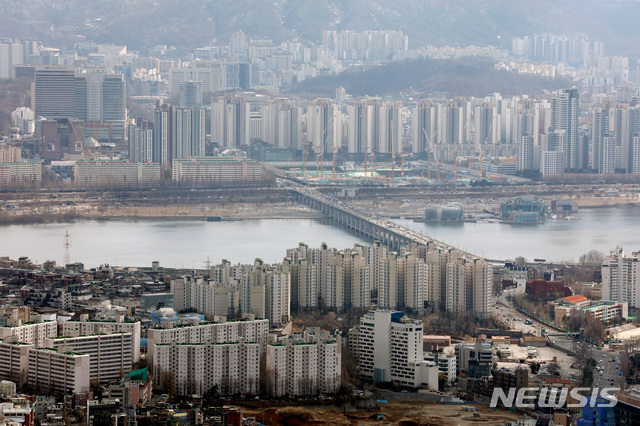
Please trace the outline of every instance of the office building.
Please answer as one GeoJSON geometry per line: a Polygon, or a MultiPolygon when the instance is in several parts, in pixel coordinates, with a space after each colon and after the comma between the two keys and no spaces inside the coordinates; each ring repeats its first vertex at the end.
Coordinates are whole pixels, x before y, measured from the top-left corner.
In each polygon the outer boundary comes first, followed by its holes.
{"type": "Polygon", "coordinates": [[[199,82],[203,93],[208,92],[214,92],[221,91],[227,88],[226,81],[226,67],[224,63],[220,61],[194,61],[185,66],[177,67],[173,67],[169,69],[169,84],[171,93],[180,93],[182,82],[199,82]]]}
{"type": "Polygon", "coordinates": [[[267,345],[267,359],[266,363],[267,385],[267,391],[271,396],[278,397],[287,395],[296,396],[329,395],[337,393],[341,384],[341,348],[340,337],[327,339],[305,332],[274,344],[267,345]]]}
{"type": "Polygon", "coordinates": [[[70,395],[88,392],[90,388],[90,356],[86,354],[80,354],[68,351],[68,348],[61,348],[60,351],[53,349],[41,348],[29,349],[29,364],[28,383],[30,388],[35,389],[42,393],[60,393],[70,395]]]}
{"type": "Polygon", "coordinates": [[[215,388],[217,395],[254,395],[259,393],[259,386],[260,344],[256,342],[251,342],[239,337],[236,342],[213,343],[209,339],[199,344],[184,343],[180,344],[174,340],[170,343],[156,344],[153,361],[154,381],[158,387],[177,395],[202,395],[215,388]]]}
{"type": "Polygon", "coordinates": [[[48,65],[36,67],[35,80],[32,94],[35,116],[51,119],[65,119],[72,118],[93,123],[96,130],[96,139],[124,140],[126,120],[126,98],[125,83],[122,74],[111,74],[100,71],[77,73],[73,67],[48,65]],[[98,128],[102,129],[98,135],[98,128]]]}
{"type": "Polygon", "coordinates": [[[36,66],[35,79],[32,96],[34,108],[36,117],[57,118],[61,118],[76,117],[76,81],[74,68],[66,66],[46,65],[46,66],[36,66]]]}
{"type": "Polygon", "coordinates": [[[76,337],[68,337],[64,336],[53,338],[46,338],[43,347],[53,349],[60,351],[64,348],[69,348],[75,353],[89,355],[90,359],[89,374],[91,380],[95,380],[101,383],[105,383],[114,380],[120,380],[126,373],[132,369],[133,359],[133,341],[131,333],[110,333],[112,334],[80,335],[76,337]]]}

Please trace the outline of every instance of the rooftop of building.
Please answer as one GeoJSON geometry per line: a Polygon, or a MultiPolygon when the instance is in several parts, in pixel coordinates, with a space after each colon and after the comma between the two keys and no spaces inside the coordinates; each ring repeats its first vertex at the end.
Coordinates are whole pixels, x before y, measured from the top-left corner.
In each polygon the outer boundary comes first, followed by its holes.
{"type": "Polygon", "coordinates": [[[560,299],[560,300],[570,304],[582,303],[583,302],[588,302],[589,300],[588,298],[582,295],[571,295],[573,296],[568,296],[560,299]]]}

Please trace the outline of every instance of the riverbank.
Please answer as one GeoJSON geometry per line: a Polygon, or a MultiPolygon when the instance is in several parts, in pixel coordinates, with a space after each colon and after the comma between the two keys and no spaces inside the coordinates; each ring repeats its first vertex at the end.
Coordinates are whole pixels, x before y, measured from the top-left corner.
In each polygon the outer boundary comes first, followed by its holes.
{"type": "Polygon", "coordinates": [[[95,203],[75,203],[71,205],[63,205],[43,211],[39,206],[26,204],[20,206],[13,210],[0,211],[0,225],[23,224],[61,223],[91,220],[112,221],[133,221],[138,220],[161,221],[170,220],[193,221],[205,221],[209,218],[217,217],[224,221],[272,219],[325,219],[327,216],[306,206],[290,203],[229,204],[225,206],[208,204],[159,206],[131,206],[119,204],[111,204],[107,206],[95,203]]]}

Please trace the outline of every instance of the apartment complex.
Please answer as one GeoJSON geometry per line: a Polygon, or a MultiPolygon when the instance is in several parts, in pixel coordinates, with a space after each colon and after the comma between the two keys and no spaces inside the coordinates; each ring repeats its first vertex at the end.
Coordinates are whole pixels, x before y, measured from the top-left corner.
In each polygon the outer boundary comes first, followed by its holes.
{"type": "Polygon", "coordinates": [[[0,344],[0,379],[5,380],[9,380],[21,386],[27,383],[29,371],[29,351],[35,347],[31,344],[23,343],[7,339],[0,344]]]}
{"type": "Polygon", "coordinates": [[[62,336],[96,335],[100,334],[123,333],[131,333],[132,337],[132,361],[135,363],[140,361],[140,350],[141,324],[139,321],[133,322],[129,322],[121,320],[113,321],[99,321],[93,320],[89,321],[86,315],[81,317],[80,321],[71,320],[60,323],[60,332],[62,336]]]}
{"type": "Polygon", "coordinates": [[[208,341],[214,344],[221,343],[238,342],[241,337],[247,342],[255,342],[259,343],[261,348],[266,347],[269,330],[269,321],[265,319],[247,319],[232,321],[227,321],[223,319],[217,323],[208,323],[188,325],[176,325],[170,328],[149,328],[147,332],[148,344],[148,349],[147,358],[151,364],[155,356],[156,346],[159,344],[168,344],[174,341],[179,344],[203,344],[208,341]]]}
{"type": "Polygon", "coordinates": [[[629,307],[635,308],[640,307],[640,252],[633,252],[630,256],[626,256],[622,248],[618,247],[604,258],[602,266],[602,299],[623,303],[627,303],[629,307]]]}
{"type": "Polygon", "coordinates": [[[35,160],[23,160],[25,161],[13,162],[0,162],[0,187],[31,186],[40,184],[42,180],[42,165],[41,161],[35,160]]]}
{"type": "Polygon", "coordinates": [[[21,148],[12,146],[0,146],[0,163],[18,163],[22,161],[21,148]]]}
{"type": "Polygon", "coordinates": [[[161,388],[179,395],[203,394],[210,391],[215,387],[218,395],[254,395],[258,393],[259,387],[260,343],[254,342],[249,342],[240,337],[237,342],[223,342],[215,343],[208,340],[201,343],[178,343],[174,340],[170,343],[156,344],[153,362],[153,368],[155,375],[155,381],[161,388]]]}
{"type": "Polygon", "coordinates": [[[174,300],[174,306],[177,311],[181,311],[189,309],[193,309],[209,318],[216,316],[225,316],[233,315],[237,302],[238,297],[236,292],[221,285],[212,280],[206,280],[202,277],[186,276],[181,279],[171,280],[171,290],[174,300]]]}
{"type": "Polygon", "coordinates": [[[286,395],[297,396],[305,396],[337,393],[341,383],[341,344],[339,336],[337,340],[329,337],[325,338],[308,333],[304,333],[267,346],[267,359],[266,363],[267,385],[268,392],[271,396],[278,397],[286,395]]]}
{"type": "Polygon", "coordinates": [[[6,340],[11,339],[23,343],[31,344],[37,347],[43,347],[46,338],[56,337],[58,334],[58,325],[57,321],[47,321],[35,323],[24,323],[20,320],[10,320],[8,325],[0,327],[0,339],[6,340]]]}
{"type": "Polygon", "coordinates": [[[423,329],[421,321],[408,319],[403,312],[386,310],[370,311],[360,319],[360,324],[349,332],[352,348],[359,364],[361,376],[376,383],[381,382],[392,382],[397,385],[414,388],[425,386],[431,389],[438,389],[438,368],[435,363],[424,360],[423,345],[423,329]]]}
{"type": "Polygon", "coordinates": [[[67,351],[63,352],[55,349],[39,348],[29,350],[29,366],[28,383],[30,387],[44,393],[49,392],[72,394],[80,393],[89,391],[90,379],[90,356],[86,354],[80,354],[67,351]]]}
{"type": "Polygon", "coordinates": [[[220,157],[195,157],[193,158],[183,159],[177,158],[173,160],[172,177],[175,182],[206,186],[211,185],[255,185],[263,182],[263,172],[261,164],[253,160],[239,159],[220,157]]]}
{"type": "Polygon", "coordinates": [[[96,380],[102,383],[121,379],[125,374],[131,370],[133,359],[133,342],[131,333],[114,333],[110,334],[105,334],[89,335],[74,337],[67,337],[47,338],[44,342],[44,347],[60,351],[67,347],[77,353],[84,354],[90,356],[89,375],[92,380],[96,380]]]}
{"type": "Polygon", "coordinates": [[[161,174],[160,164],[151,163],[106,162],[96,161],[89,161],[87,162],[77,162],[73,167],[74,178],[76,186],[81,187],[126,188],[138,188],[153,187],[159,185],[161,174]]]}

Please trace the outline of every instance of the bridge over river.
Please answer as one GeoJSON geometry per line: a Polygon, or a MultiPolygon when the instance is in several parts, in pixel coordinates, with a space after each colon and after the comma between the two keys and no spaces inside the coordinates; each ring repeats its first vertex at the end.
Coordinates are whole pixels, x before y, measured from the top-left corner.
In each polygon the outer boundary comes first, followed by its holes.
{"type": "Polygon", "coordinates": [[[468,253],[416,231],[382,218],[380,218],[340,200],[333,196],[323,194],[313,189],[288,180],[279,179],[280,186],[295,192],[297,201],[310,207],[319,210],[331,218],[338,224],[355,231],[366,237],[379,241],[393,250],[399,252],[401,247],[414,243],[425,246],[429,245],[440,250],[458,250],[464,257],[473,258],[479,258],[478,256],[468,253]]]}

